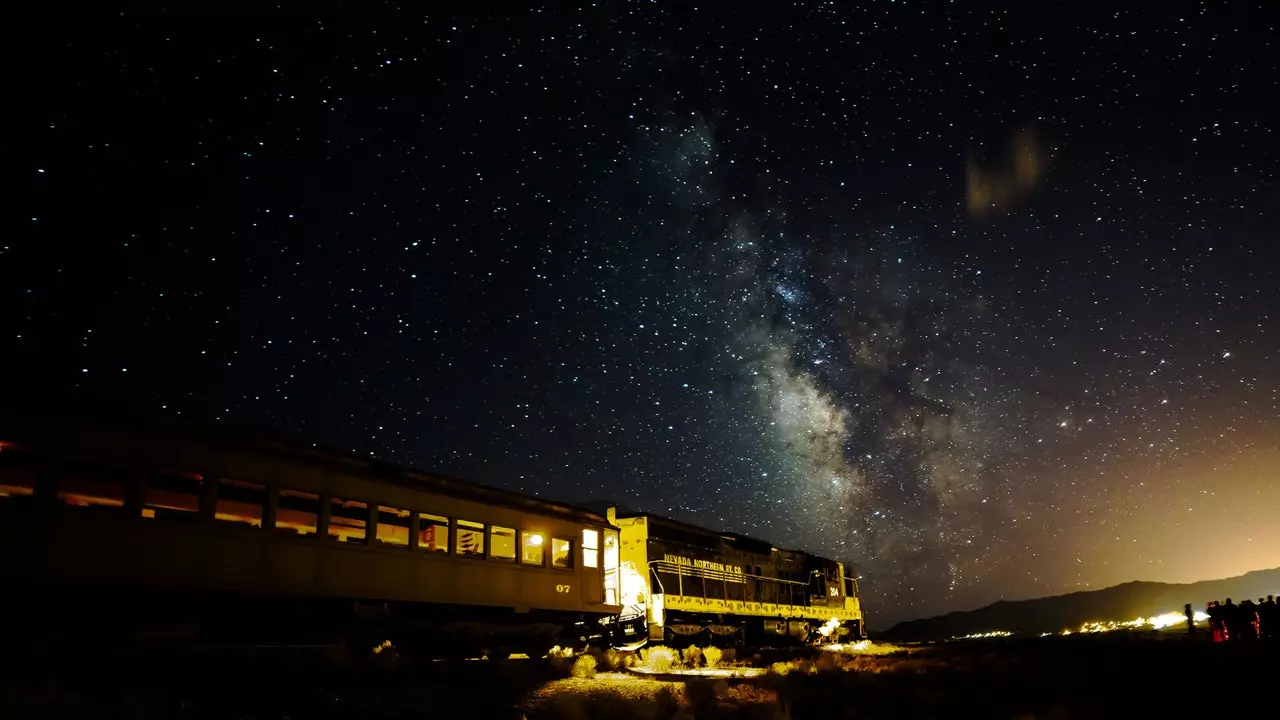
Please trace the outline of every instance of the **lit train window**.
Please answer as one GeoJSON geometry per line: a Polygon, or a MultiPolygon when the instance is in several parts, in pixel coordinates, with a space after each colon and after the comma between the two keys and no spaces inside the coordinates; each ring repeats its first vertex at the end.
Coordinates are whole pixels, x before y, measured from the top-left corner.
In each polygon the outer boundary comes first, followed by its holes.
{"type": "Polygon", "coordinates": [[[199,510],[202,483],[202,476],[193,474],[158,474],[147,477],[142,513],[143,517],[193,517],[199,510]]]}
{"type": "Polygon", "coordinates": [[[214,517],[220,521],[238,523],[261,527],[266,496],[266,488],[262,484],[230,479],[218,479],[217,484],[217,498],[214,517]]]}
{"type": "Polygon", "coordinates": [[[522,563],[532,565],[541,566],[545,564],[545,539],[543,535],[539,533],[523,532],[521,538],[521,543],[522,547],[521,556],[522,563]]]}
{"type": "Polygon", "coordinates": [[[553,567],[562,568],[568,568],[572,567],[572,544],[569,539],[553,538],[551,542],[552,556],[552,563],[553,567]]]}
{"type": "Polygon", "coordinates": [[[320,508],[320,500],[318,494],[281,488],[279,492],[276,522],[276,527],[283,530],[295,532],[299,534],[313,534],[317,531],[320,508]]]}
{"type": "Polygon", "coordinates": [[[419,513],[419,536],[418,545],[421,550],[443,552],[448,552],[449,526],[449,521],[447,517],[425,513],[419,513]]]}
{"type": "Polygon", "coordinates": [[[330,498],[330,520],[327,534],[343,542],[361,544],[367,541],[368,504],[362,501],[330,498]]]}
{"type": "Polygon", "coordinates": [[[32,496],[34,492],[36,475],[36,467],[35,458],[29,454],[16,450],[10,445],[0,444],[0,498],[32,496]]]}
{"type": "Polygon", "coordinates": [[[515,529],[497,526],[490,526],[491,546],[491,557],[502,560],[516,560],[516,546],[515,529]]]}
{"type": "Polygon", "coordinates": [[[69,505],[84,506],[124,507],[127,483],[126,479],[103,468],[87,465],[69,467],[66,475],[58,479],[58,498],[69,505]]]}
{"type": "Polygon", "coordinates": [[[582,542],[584,562],[584,567],[595,568],[599,566],[599,531],[591,529],[584,529],[582,535],[582,542]]]}
{"type": "Polygon", "coordinates": [[[457,520],[457,534],[455,552],[459,555],[484,556],[484,524],[463,520],[457,520]]]}
{"type": "Polygon", "coordinates": [[[409,542],[411,518],[411,511],[385,506],[379,504],[377,517],[376,538],[380,543],[398,546],[407,547],[409,542]]]}

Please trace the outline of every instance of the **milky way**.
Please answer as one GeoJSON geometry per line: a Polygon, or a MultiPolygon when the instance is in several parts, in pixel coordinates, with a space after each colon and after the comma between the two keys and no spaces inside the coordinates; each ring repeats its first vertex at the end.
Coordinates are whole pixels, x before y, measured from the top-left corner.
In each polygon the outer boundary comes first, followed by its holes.
{"type": "Polygon", "coordinates": [[[25,234],[3,245],[8,392],[199,418],[574,502],[609,500],[847,560],[859,570],[872,623],[1139,579],[1189,581],[1280,565],[1280,290],[1276,251],[1280,150],[1273,127],[1280,72],[1274,7],[1245,22],[1203,5],[1162,5],[1159,14],[963,10],[952,3],[769,4],[769,10],[607,2],[519,11],[336,8],[320,2],[257,17],[229,12],[80,10],[36,23],[49,62],[23,84],[15,105],[25,144],[25,234]]]}

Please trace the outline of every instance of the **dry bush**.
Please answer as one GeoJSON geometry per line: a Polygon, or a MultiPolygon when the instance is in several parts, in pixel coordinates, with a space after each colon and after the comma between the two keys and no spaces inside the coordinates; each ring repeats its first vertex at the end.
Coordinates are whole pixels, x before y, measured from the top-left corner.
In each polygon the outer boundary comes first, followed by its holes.
{"type": "Polygon", "coordinates": [[[670,648],[663,646],[656,646],[646,649],[643,655],[643,660],[647,668],[652,672],[663,673],[669,672],[674,666],[678,664],[679,658],[675,651],[670,648]]]}
{"type": "Polygon", "coordinates": [[[576,678],[594,678],[596,675],[597,661],[595,657],[590,655],[584,655],[577,658],[573,665],[572,672],[572,676],[576,678]]]}
{"type": "Polygon", "coordinates": [[[395,668],[400,659],[399,653],[390,640],[386,640],[381,643],[372,649],[371,658],[374,666],[381,669],[388,670],[395,668]]]}
{"type": "Polygon", "coordinates": [[[719,648],[713,646],[705,649],[702,654],[706,662],[706,666],[709,668],[714,668],[718,666],[722,659],[723,651],[719,648]]]}
{"type": "Polygon", "coordinates": [[[603,662],[597,664],[603,666],[603,668],[609,671],[616,671],[623,667],[626,659],[623,654],[612,648],[608,648],[603,654],[602,658],[603,662]]]}
{"type": "Polygon", "coordinates": [[[683,649],[682,654],[684,664],[688,667],[693,668],[698,667],[698,662],[702,654],[702,650],[695,645],[692,645],[683,649]]]}
{"type": "Polygon", "coordinates": [[[793,672],[800,670],[799,663],[795,661],[774,662],[769,668],[769,673],[781,676],[785,676],[793,672]]]}

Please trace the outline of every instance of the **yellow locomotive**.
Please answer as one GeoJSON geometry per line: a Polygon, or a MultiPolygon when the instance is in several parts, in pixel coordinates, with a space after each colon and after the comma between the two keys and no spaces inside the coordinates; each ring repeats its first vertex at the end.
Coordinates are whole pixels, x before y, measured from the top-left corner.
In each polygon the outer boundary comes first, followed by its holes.
{"type": "Polygon", "coordinates": [[[610,508],[607,520],[619,527],[623,610],[619,620],[621,643],[634,646],[650,641],[676,645],[698,644],[733,645],[769,643],[786,638],[804,642],[831,642],[864,636],[863,617],[855,578],[846,574],[845,564],[798,551],[781,549],[763,541],[735,534],[718,532],[648,513],[622,513],[610,508]]]}

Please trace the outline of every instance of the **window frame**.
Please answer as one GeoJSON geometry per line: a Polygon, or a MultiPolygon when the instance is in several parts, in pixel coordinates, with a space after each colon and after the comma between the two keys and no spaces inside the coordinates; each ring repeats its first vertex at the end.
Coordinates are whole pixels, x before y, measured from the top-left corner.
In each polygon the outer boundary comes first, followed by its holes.
{"type": "Polygon", "coordinates": [[[447,555],[453,554],[451,542],[452,540],[451,521],[449,517],[419,510],[416,514],[418,540],[416,545],[417,549],[430,553],[443,553],[447,555]],[[443,544],[436,540],[433,532],[433,542],[437,546],[424,545],[422,541],[422,533],[428,525],[434,528],[444,528],[443,544]]]}
{"type": "Polygon", "coordinates": [[[290,535],[305,536],[310,535],[314,536],[318,534],[323,510],[324,497],[320,493],[279,486],[276,489],[276,514],[274,528],[290,535]],[[282,526],[280,520],[282,511],[290,513],[296,512],[301,513],[311,512],[313,516],[312,524],[309,531],[291,526],[282,526]],[[314,502],[314,511],[301,510],[293,507],[287,507],[293,502],[286,502],[284,498],[295,498],[299,500],[314,502]]]}
{"type": "Polygon", "coordinates": [[[551,569],[568,570],[572,570],[575,566],[575,545],[572,539],[568,538],[561,538],[552,536],[551,540],[550,565],[551,569]],[[567,551],[564,556],[564,565],[556,564],[555,557],[555,543],[562,542],[567,545],[567,551]]]}
{"type": "Polygon", "coordinates": [[[581,544],[583,560],[582,564],[584,568],[600,568],[600,560],[601,530],[594,528],[583,528],[582,533],[581,544]],[[588,537],[592,537],[591,547],[588,544],[588,537]],[[590,550],[591,556],[587,555],[590,550]]]}
{"type": "Polygon", "coordinates": [[[394,549],[408,549],[411,545],[413,533],[413,522],[416,514],[411,510],[375,502],[376,512],[376,521],[373,534],[373,542],[379,547],[386,547],[394,549]],[[403,543],[384,540],[380,530],[384,525],[389,527],[404,528],[405,532],[403,543]],[[396,518],[405,522],[404,526],[397,523],[384,523],[384,516],[396,518]]]}
{"type": "Polygon", "coordinates": [[[489,545],[487,549],[486,557],[503,562],[517,563],[520,557],[520,549],[519,534],[516,528],[497,525],[487,525],[486,533],[489,545]],[[500,533],[502,537],[510,537],[511,545],[511,556],[499,555],[495,553],[498,544],[496,540],[500,533]],[[510,535],[506,535],[508,531],[510,535]]]}
{"type": "Polygon", "coordinates": [[[261,528],[266,521],[270,492],[269,486],[263,483],[242,480],[235,478],[218,477],[213,480],[215,492],[212,518],[217,522],[238,525],[261,528]],[[244,520],[227,517],[231,513],[223,513],[224,517],[218,517],[223,502],[242,504],[251,504],[244,501],[229,497],[225,497],[222,492],[224,486],[249,490],[259,490],[261,494],[261,501],[257,508],[259,513],[256,522],[248,522],[244,520]]]}
{"type": "MultiPolygon", "coordinates": [[[[363,500],[333,496],[329,496],[327,500],[328,504],[328,521],[325,536],[345,545],[370,545],[370,502],[363,500]],[[349,539],[342,534],[335,532],[334,517],[353,521],[358,519],[349,515],[334,514],[335,508],[339,508],[363,511],[362,518],[364,532],[360,539],[349,539]]],[[[337,527],[350,527],[338,522],[337,527]]]]}
{"type": "Polygon", "coordinates": [[[469,557],[483,559],[487,557],[487,525],[482,522],[467,520],[460,518],[454,518],[451,527],[453,538],[452,555],[459,557],[469,557]],[[463,552],[461,548],[464,533],[478,535],[481,541],[477,552],[463,552]]]}
{"type": "Polygon", "coordinates": [[[543,568],[547,567],[547,535],[541,532],[531,531],[520,531],[518,541],[518,548],[519,562],[520,566],[543,568]],[[529,547],[536,547],[539,552],[539,558],[537,562],[530,562],[526,553],[529,547]],[[539,543],[528,545],[528,539],[539,538],[539,543]]]}

